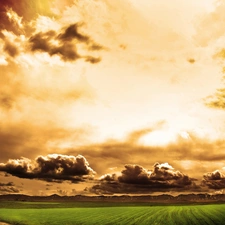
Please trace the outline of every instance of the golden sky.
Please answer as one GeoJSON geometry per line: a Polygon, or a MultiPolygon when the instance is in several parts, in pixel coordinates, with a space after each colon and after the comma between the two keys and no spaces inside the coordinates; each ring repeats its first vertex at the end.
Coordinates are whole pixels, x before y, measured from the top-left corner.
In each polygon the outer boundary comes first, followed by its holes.
{"type": "Polygon", "coordinates": [[[72,195],[76,193],[93,194],[119,194],[123,193],[136,194],[148,193],[215,192],[222,191],[225,186],[225,125],[225,104],[224,69],[225,48],[224,15],[225,5],[223,1],[205,0],[167,0],[65,0],[0,0],[0,6],[0,133],[0,194],[17,193],[47,195],[56,193],[62,195],[72,195]]]}

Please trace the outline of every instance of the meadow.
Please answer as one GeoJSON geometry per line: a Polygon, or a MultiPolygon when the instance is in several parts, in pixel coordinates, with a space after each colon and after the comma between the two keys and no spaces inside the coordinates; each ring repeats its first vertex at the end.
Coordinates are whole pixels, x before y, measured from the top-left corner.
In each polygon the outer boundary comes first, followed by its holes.
{"type": "Polygon", "coordinates": [[[221,225],[225,224],[225,204],[192,205],[154,205],[138,203],[132,204],[115,203],[83,202],[73,203],[59,202],[61,203],[53,202],[7,202],[0,202],[0,221],[9,223],[13,225],[91,225],[111,225],[135,225],[133,224],[141,225],[180,225],[215,225],[213,224],[221,225]]]}

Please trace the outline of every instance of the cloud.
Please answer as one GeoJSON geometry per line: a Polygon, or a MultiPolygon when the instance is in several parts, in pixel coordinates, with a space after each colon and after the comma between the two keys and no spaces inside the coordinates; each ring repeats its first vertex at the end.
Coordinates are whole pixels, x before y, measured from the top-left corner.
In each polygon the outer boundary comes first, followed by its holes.
{"type": "Polygon", "coordinates": [[[44,180],[50,182],[62,182],[68,180],[75,183],[76,182],[84,181],[86,179],[92,179],[95,173],[93,169],[90,167],[88,162],[85,157],[80,155],[76,156],[72,156],[57,154],[50,154],[46,156],[38,156],[33,163],[30,159],[24,158],[14,160],[10,159],[7,163],[0,163],[0,171],[8,173],[12,175],[20,178],[35,179],[39,179],[44,180]]]}
{"type": "MultiPolygon", "coordinates": [[[[26,91],[25,82],[23,74],[20,70],[19,68],[20,66],[15,63],[10,63],[10,65],[5,66],[0,64],[0,68],[2,76],[0,78],[1,87],[0,94],[0,108],[7,109],[7,110],[12,109],[15,105],[16,107],[19,100],[25,93],[28,94],[26,91]]],[[[13,54],[15,53],[11,53],[9,54],[13,54]]]]}
{"type": "Polygon", "coordinates": [[[3,49],[5,53],[11,57],[11,59],[5,59],[9,62],[15,58],[14,60],[23,60],[24,54],[26,54],[29,58],[32,57],[32,53],[48,53],[50,57],[55,56],[59,56],[62,61],[67,62],[71,62],[80,59],[84,59],[84,61],[93,64],[95,64],[101,61],[101,57],[92,54],[92,53],[104,49],[100,44],[95,42],[90,36],[81,33],[79,30],[83,23],[78,22],[66,25],[62,21],[62,17],[58,15],[56,20],[53,16],[54,14],[50,9],[53,4],[52,0],[44,3],[37,4],[26,0],[22,2],[20,7],[10,1],[1,3],[2,9],[0,13],[0,37],[3,41],[4,47],[3,49]],[[47,21],[54,25],[52,29],[46,28],[47,21]],[[46,29],[41,29],[43,25],[46,29]],[[44,30],[43,33],[39,31],[44,30]]]}
{"type": "MultiPolygon", "coordinates": [[[[14,11],[12,9],[11,5],[6,3],[8,1],[1,1],[0,4],[0,31],[4,29],[12,31],[17,35],[21,33],[20,24],[21,26],[22,17],[19,17],[17,13],[14,11]]],[[[0,38],[2,34],[0,32],[0,38]]],[[[9,0],[8,3],[10,3],[9,0]]]]}
{"type": "Polygon", "coordinates": [[[71,154],[78,151],[83,153],[89,157],[93,159],[94,166],[99,174],[103,170],[115,166],[115,162],[119,166],[123,166],[125,161],[126,162],[134,163],[138,160],[139,161],[143,159],[143,154],[145,159],[149,157],[156,157],[162,149],[156,146],[144,146],[139,143],[140,138],[158,128],[154,126],[154,127],[150,128],[146,128],[135,130],[127,135],[126,139],[122,141],[120,140],[108,140],[102,143],[96,144],[84,145],[80,147],[68,149],[66,153],[71,154]],[[104,159],[105,164],[99,164],[98,161],[104,159]],[[140,152],[145,153],[140,155],[140,152]]]}
{"type": "MultiPolygon", "coordinates": [[[[223,29],[220,29],[225,26],[224,19],[225,19],[224,15],[225,5],[223,1],[219,0],[214,3],[214,9],[209,13],[203,15],[199,18],[200,20],[197,27],[196,32],[194,39],[198,45],[204,46],[205,49],[208,50],[208,54],[214,61],[214,63],[224,68],[225,51],[224,47],[224,43],[225,33],[223,29]]],[[[213,94],[204,98],[205,105],[211,108],[220,109],[225,110],[225,94],[224,81],[222,88],[218,88],[213,94]]],[[[224,69],[221,71],[224,72],[224,69]]]]}
{"type": "Polygon", "coordinates": [[[139,165],[135,164],[131,164],[125,165],[125,169],[121,171],[121,175],[113,174],[106,174],[99,178],[100,183],[90,188],[90,191],[96,193],[148,193],[173,190],[180,191],[184,191],[198,189],[193,179],[179,171],[174,171],[173,167],[166,163],[155,163],[153,170],[149,170],[139,165]]]}
{"type": "Polygon", "coordinates": [[[147,128],[145,129],[136,130],[130,133],[127,138],[127,142],[134,143],[138,142],[140,139],[140,138],[149,133],[155,130],[152,128],[147,128]]]}
{"type": "MultiPolygon", "coordinates": [[[[60,108],[70,105],[71,103],[75,103],[79,101],[83,101],[87,103],[93,103],[97,98],[96,91],[90,83],[86,76],[79,73],[73,77],[69,74],[64,74],[64,76],[56,76],[56,73],[64,72],[64,67],[58,69],[60,70],[55,73],[54,68],[42,65],[49,73],[47,74],[43,74],[38,71],[36,67],[32,67],[32,76],[36,77],[36,79],[30,79],[30,73],[23,72],[25,70],[19,71],[20,65],[15,65],[17,64],[11,62],[9,66],[0,66],[3,76],[0,77],[1,86],[0,95],[0,108],[13,111],[14,113],[21,112],[26,113],[26,110],[39,110],[39,114],[43,114],[43,111],[49,107],[49,106],[58,108],[60,103],[60,108]],[[36,80],[40,80],[37,82],[36,80]]],[[[55,111],[53,109],[52,113],[55,111]]]]}
{"type": "Polygon", "coordinates": [[[36,34],[32,36],[31,36],[29,40],[31,44],[31,50],[34,51],[40,51],[49,52],[51,48],[50,44],[50,40],[56,35],[56,32],[50,30],[50,31],[43,33],[41,32],[36,34]]]}
{"type": "Polygon", "coordinates": [[[92,63],[96,63],[100,61],[100,58],[96,58],[91,56],[80,55],[78,52],[77,48],[77,44],[79,44],[84,43],[84,47],[88,49],[98,50],[102,49],[99,44],[95,44],[91,39],[89,36],[82,34],[78,31],[78,29],[81,25],[77,23],[76,24],[72,24],[66,27],[58,34],[54,31],[50,30],[46,32],[40,32],[30,37],[29,41],[31,45],[31,50],[35,52],[36,51],[47,52],[50,56],[59,55],[63,61],[74,61],[78,59],[85,58],[86,60],[85,61],[92,63]],[[94,46],[99,46],[98,48],[92,47],[94,46]]]}
{"type": "Polygon", "coordinates": [[[12,182],[4,183],[0,182],[0,194],[9,194],[14,193],[18,193],[21,191],[17,188],[16,188],[14,183],[12,182]]]}
{"type": "Polygon", "coordinates": [[[11,95],[4,92],[0,92],[0,107],[1,107],[8,110],[9,109],[11,109],[13,107],[15,100],[11,95]]]}
{"type": "Polygon", "coordinates": [[[211,189],[221,189],[225,188],[225,174],[224,174],[218,170],[215,170],[215,171],[207,173],[203,175],[202,185],[209,187],[211,189]]]}
{"type": "Polygon", "coordinates": [[[99,57],[86,56],[84,57],[86,62],[91,62],[89,63],[95,64],[101,61],[101,58],[99,57]]]}
{"type": "Polygon", "coordinates": [[[121,171],[122,175],[118,177],[119,182],[125,183],[138,184],[148,184],[152,187],[167,188],[172,188],[177,187],[177,188],[192,184],[192,180],[187,176],[178,171],[172,171],[174,170],[168,163],[158,164],[160,163],[155,163],[153,171],[149,170],[147,170],[141,166],[137,165],[127,165],[125,166],[125,170],[121,171]]]}
{"type": "Polygon", "coordinates": [[[11,43],[6,41],[5,43],[4,50],[12,57],[16,57],[14,56],[18,55],[18,50],[16,46],[11,43]]]}
{"type": "Polygon", "coordinates": [[[78,41],[83,42],[88,42],[90,41],[90,37],[86,35],[84,35],[78,32],[79,24],[73,24],[69,25],[69,26],[65,28],[64,32],[60,33],[57,38],[61,41],[64,42],[71,41],[75,39],[78,41]]]}
{"type": "Polygon", "coordinates": [[[21,0],[15,1],[17,2],[10,0],[3,0],[1,1],[0,2],[0,31],[5,29],[6,30],[10,31],[17,35],[24,34],[25,32],[29,32],[34,29],[31,27],[31,23],[39,17],[39,15],[50,16],[52,18],[53,14],[51,10],[51,4],[52,0],[47,0],[43,1],[37,0],[38,1],[21,0]]]}
{"type": "Polygon", "coordinates": [[[178,134],[176,138],[167,144],[159,145],[143,144],[141,141],[142,137],[147,134],[149,135],[158,128],[160,132],[160,127],[156,127],[152,126],[152,127],[131,131],[124,140],[117,140],[113,139],[100,143],[85,145],[75,148],[69,148],[64,151],[68,154],[73,154],[77,151],[92,161],[92,164],[99,175],[105,172],[103,172],[116,165],[118,168],[122,168],[125,163],[130,164],[134,164],[138,163],[146,167],[150,164],[154,164],[157,160],[167,160],[175,164],[178,169],[187,171],[196,175],[199,179],[205,171],[207,164],[213,171],[216,164],[221,163],[225,156],[224,150],[225,144],[224,139],[219,139],[213,140],[209,137],[201,137],[192,132],[188,132],[188,139],[178,134]],[[187,167],[183,161],[191,161],[191,166],[187,167]],[[204,165],[198,169],[199,161],[204,161],[204,165]],[[98,164],[100,160],[104,160],[104,163],[98,164]],[[214,160],[214,164],[210,163],[214,160]]]}
{"type": "Polygon", "coordinates": [[[36,34],[30,38],[29,42],[31,43],[31,50],[35,52],[35,51],[46,52],[51,56],[58,55],[60,56],[62,60],[67,61],[74,61],[78,59],[82,58],[77,52],[76,46],[71,42],[68,41],[64,42],[63,42],[57,46],[50,43],[51,40],[55,38],[52,38],[52,36],[56,35],[54,31],[49,31],[45,33],[40,33],[36,34]]]}
{"type": "MultiPolygon", "coordinates": [[[[218,88],[215,93],[209,96],[208,96],[204,99],[205,103],[205,105],[211,108],[221,109],[225,109],[225,96],[224,79],[225,77],[223,77],[223,86],[222,88],[218,88]]],[[[225,50],[223,47],[221,50],[216,52],[216,54],[214,54],[214,58],[217,59],[222,59],[223,62],[225,58],[225,50]]],[[[224,71],[224,66],[222,71],[223,73],[224,71]]],[[[222,61],[222,65],[224,64],[222,61]]]]}
{"type": "Polygon", "coordinates": [[[105,174],[100,177],[100,181],[104,181],[111,182],[115,181],[117,179],[117,175],[115,174],[105,174]]]}
{"type": "Polygon", "coordinates": [[[147,183],[149,182],[150,174],[151,176],[151,171],[148,171],[141,166],[137,165],[125,165],[125,170],[121,171],[122,175],[118,177],[119,182],[125,183],[136,184],[136,183],[139,184],[147,183]]]}
{"type": "Polygon", "coordinates": [[[220,88],[222,89],[217,89],[216,93],[214,95],[210,96],[208,96],[205,100],[206,107],[207,106],[212,108],[223,109],[224,111],[225,107],[225,88],[220,88]]]}
{"type": "Polygon", "coordinates": [[[68,192],[68,191],[60,189],[57,189],[57,193],[62,196],[67,196],[68,192]]]}
{"type": "Polygon", "coordinates": [[[74,145],[75,143],[82,142],[92,132],[90,127],[83,128],[85,127],[75,129],[58,127],[53,124],[48,124],[48,126],[39,125],[35,125],[28,123],[24,122],[18,123],[11,123],[7,121],[4,123],[2,122],[0,133],[1,153],[1,160],[5,161],[11,158],[18,158],[23,155],[29,158],[35,157],[37,153],[40,154],[46,154],[54,151],[56,153],[62,153],[63,149],[58,146],[65,145],[74,145]],[[56,150],[57,146],[59,148],[56,150]]]}
{"type": "Polygon", "coordinates": [[[12,182],[4,183],[0,182],[0,185],[1,187],[6,186],[14,186],[14,183],[12,182]]]}
{"type": "Polygon", "coordinates": [[[17,27],[18,25],[18,28],[22,28],[23,26],[22,21],[22,17],[18,16],[18,14],[11,9],[13,8],[8,8],[8,11],[7,9],[6,14],[10,22],[14,23],[17,27]]]}
{"type": "Polygon", "coordinates": [[[194,58],[190,58],[186,60],[191,64],[194,64],[196,60],[194,58]]]}

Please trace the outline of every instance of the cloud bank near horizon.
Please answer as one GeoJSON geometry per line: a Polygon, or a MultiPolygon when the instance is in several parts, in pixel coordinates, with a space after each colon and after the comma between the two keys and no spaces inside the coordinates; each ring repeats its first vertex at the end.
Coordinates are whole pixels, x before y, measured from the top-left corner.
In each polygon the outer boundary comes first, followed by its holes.
{"type": "Polygon", "coordinates": [[[171,191],[176,191],[180,192],[185,191],[198,191],[199,187],[195,184],[194,179],[186,175],[179,171],[174,171],[173,167],[167,163],[155,163],[152,170],[146,169],[140,165],[132,164],[125,165],[125,169],[119,174],[106,174],[100,177],[99,183],[90,188],[89,191],[98,194],[128,193],[139,193],[149,193],[171,191]]]}
{"type": "Polygon", "coordinates": [[[74,183],[83,181],[86,179],[93,179],[95,172],[90,166],[86,158],[81,155],[76,156],[72,156],[57,154],[50,154],[46,156],[38,156],[34,162],[27,158],[23,158],[15,160],[11,159],[4,163],[0,163],[0,171],[5,172],[12,175],[20,178],[33,179],[38,179],[43,180],[49,182],[57,182],[70,181],[74,183]]]}

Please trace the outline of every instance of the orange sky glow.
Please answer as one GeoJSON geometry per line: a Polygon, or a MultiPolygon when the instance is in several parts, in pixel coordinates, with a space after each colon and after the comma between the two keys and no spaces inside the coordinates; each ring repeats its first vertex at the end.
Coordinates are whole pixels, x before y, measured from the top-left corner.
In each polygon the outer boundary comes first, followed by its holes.
{"type": "Polygon", "coordinates": [[[138,0],[67,0],[63,1],[55,0],[0,0],[0,7],[0,145],[0,194],[17,193],[36,195],[111,194],[182,193],[202,192],[217,193],[225,188],[225,112],[225,89],[224,81],[225,61],[224,2],[211,0],[174,0],[170,1],[138,0]]]}

